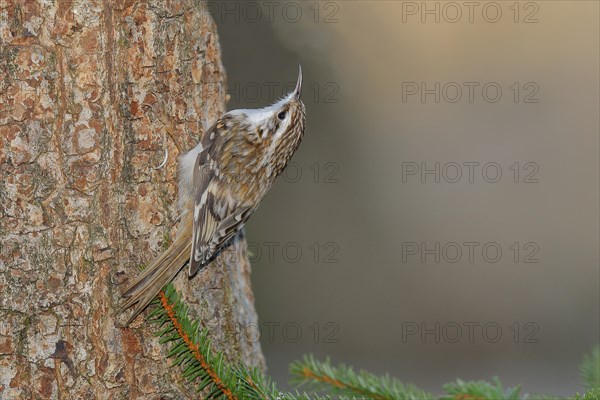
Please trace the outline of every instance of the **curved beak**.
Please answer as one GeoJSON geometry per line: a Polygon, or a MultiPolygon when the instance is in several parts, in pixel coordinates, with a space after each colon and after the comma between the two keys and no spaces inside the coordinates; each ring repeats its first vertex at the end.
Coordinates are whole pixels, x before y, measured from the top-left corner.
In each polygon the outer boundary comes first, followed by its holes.
{"type": "Polygon", "coordinates": [[[296,100],[300,100],[302,88],[302,69],[300,65],[299,66],[299,72],[297,80],[297,83],[294,91],[294,95],[296,100]]]}

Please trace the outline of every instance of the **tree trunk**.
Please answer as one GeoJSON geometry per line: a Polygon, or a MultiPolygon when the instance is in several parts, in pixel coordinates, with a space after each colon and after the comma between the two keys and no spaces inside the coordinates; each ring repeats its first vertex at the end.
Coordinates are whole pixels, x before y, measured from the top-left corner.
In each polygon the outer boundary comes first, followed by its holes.
{"type": "MultiPolygon", "coordinates": [[[[176,233],[177,154],[197,144],[205,128],[224,111],[225,85],[215,24],[198,0],[121,1],[117,0],[41,1],[0,0],[0,336],[0,398],[14,399],[165,398],[196,398],[195,388],[183,382],[179,368],[170,368],[165,345],[159,344],[148,324],[140,316],[128,329],[119,325],[116,313],[121,291],[139,271],[139,266],[150,262],[176,233]],[[170,152],[165,168],[155,169],[163,159],[165,146],[170,152]]],[[[258,342],[245,340],[244,328],[257,327],[244,238],[240,237],[195,278],[189,280],[184,272],[175,281],[195,316],[209,329],[216,348],[224,351],[230,360],[240,360],[250,365],[265,365],[258,342]]]]}

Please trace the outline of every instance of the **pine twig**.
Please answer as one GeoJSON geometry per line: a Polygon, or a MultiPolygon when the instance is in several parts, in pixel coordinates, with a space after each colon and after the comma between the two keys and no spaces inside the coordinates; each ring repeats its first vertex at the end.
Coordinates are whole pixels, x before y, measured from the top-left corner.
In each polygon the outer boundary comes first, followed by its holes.
{"type": "Polygon", "coordinates": [[[156,306],[147,319],[154,322],[162,328],[157,334],[160,338],[160,343],[172,343],[168,356],[174,359],[173,365],[182,367],[183,371],[182,376],[189,382],[198,381],[198,390],[208,393],[204,398],[209,399],[242,400],[249,398],[264,399],[259,391],[268,392],[263,387],[264,380],[257,373],[253,373],[245,368],[231,367],[226,364],[222,353],[212,351],[211,342],[208,337],[208,330],[199,330],[199,322],[190,320],[188,313],[188,309],[183,303],[179,295],[172,284],[168,284],[159,294],[153,303],[156,306]],[[247,375],[257,379],[256,388],[244,384],[244,380],[247,375]]]}
{"type": "MultiPolygon", "coordinates": [[[[160,291],[158,296],[162,307],[166,313],[173,327],[176,331],[181,341],[183,341],[194,358],[200,365],[202,371],[206,373],[206,380],[211,382],[215,387],[215,391],[219,390],[228,400],[237,400],[237,397],[233,395],[231,391],[223,382],[219,375],[211,365],[207,361],[205,356],[200,352],[199,345],[192,340],[190,335],[185,332],[182,325],[177,317],[173,304],[170,303],[165,291],[160,291]]],[[[194,376],[195,372],[201,371],[197,368],[188,368],[184,375],[194,376]]],[[[176,345],[171,351],[170,355],[174,355],[178,353],[176,345]]],[[[183,353],[181,350],[179,354],[183,353]]]]}
{"type": "Polygon", "coordinates": [[[521,400],[520,387],[504,389],[500,381],[497,377],[493,377],[491,383],[484,381],[468,381],[466,382],[458,379],[454,382],[444,385],[444,388],[448,395],[441,398],[440,400],[481,400],[492,399],[515,400],[521,400]]]}
{"type": "Polygon", "coordinates": [[[430,400],[436,397],[411,385],[404,385],[400,382],[387,376],[379,377],[362,370],[357,373],[350,367],[343,365],[333,367],[328,359],[324,362],[317,361],[311,356],[306,356],[303,360],[292,364],[290,369],[295,378],[295,382],[301,385],[309,385],[317,390],[321,390],[340,395],[377,400],[430,400]]]}
{"type": "Polygon", "coordinates": [[[207,329],[199,330],[199,322],[189,319],[188,309],[172,284],[168,284],[159,294],[152,304],[156,306],[147,318],[161,328],[157,334],[161,343],[171,343],[168,357],[173,358],[173,366],[179,366],[183,369],[182,376],[189,382],[198,382],[197,390],[208,394],[204,395],[202,399],[237,400],[310,400],[323,399],[319,397],[312,397],[305,393],[281,393],[276,387],[258,368],[249,369],[242,364],[227,365],[222,353],[213,351],[207,329]]]}
{"type": "MultiPolygon", "coordinates": [[[[161,343],[172,343],[168,356],[173,359],[173,366],[180,366],[183,370],[182,376],[189,382],[199,381],[197,390],[205,392],[204,399],[235,400],[323,400],[330,398],[304,393],[285,393],[278,391],[275,385],[257,368],[249,369],[243,364],[227,365],[222,353],[212,350],[207,329],[199,330],[199,322],[189,319],[188,309],[172,284],[168,284],[159,294],[153,303],[155,307],[148,317],[150,321],[156,322],[161,329],[157,334],[161,343]]],[[[306,356],[303,360],[293,363],[290,369],[295,378],[295,382],[348,399],[397,400],[431,400],[437,397],[411,385],[406,385],[388,376],[379,377],[364,371],[355,372],[352,368],[344,365],[332,366],[329,359],[323,362],[317,361],[311,356],[306,356]]],[[[498,378],[493,378],[493,383],[482,381],[473,381],[465,382],[460,379],[443,386],[447,394],[439,400],[519,400],[527,398],[533,400],[555,400],[556,397],[520,395],[520,387],[504,389],[498,378]]],[[[578,393],[572,400],[600,400],[600,347],[596,346],[590,355],[585,356],[580,368],[583,380],[588,390],[582,397],[578,393]]]]}
{"type": "Polygon", "coordinates": [[[580,367],[581,378],[586,388],[590,390],[595,389],[600,389],[600,345],[596,345],[592,350],[593,351],[589,354],[584,355],[584,357],[580,367]]]}

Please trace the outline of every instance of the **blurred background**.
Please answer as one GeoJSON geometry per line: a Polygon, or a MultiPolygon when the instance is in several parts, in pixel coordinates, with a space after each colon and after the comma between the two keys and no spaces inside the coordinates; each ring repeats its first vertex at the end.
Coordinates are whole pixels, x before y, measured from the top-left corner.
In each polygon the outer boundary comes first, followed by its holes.
{"type": "MultiPolygon", "coordinates": [[[[459,377],[465,380],[498,377],[508,386],[523,385],[524,392],[570,395],[582,388],[577,370],[581,357],[600,339],[599,212],[599,3],[595,1],[452,2],[372,1],[278,1],[265,2],[211,1],[209,9],[216,20],[228,79],[229,109],[262,107],[281,97],[296,80],[298,64],[302,64],[308,124],[304,140],[292,163],[246,226],[253,262],[252,278],[260,322],[260,339],[271,374],[281,385],[288,380],[288,364],[307,353],[393,376],[439,394],[442,384],[459,377]]],[[[248,336],[256,339],[254,326],[248,336]]]]}

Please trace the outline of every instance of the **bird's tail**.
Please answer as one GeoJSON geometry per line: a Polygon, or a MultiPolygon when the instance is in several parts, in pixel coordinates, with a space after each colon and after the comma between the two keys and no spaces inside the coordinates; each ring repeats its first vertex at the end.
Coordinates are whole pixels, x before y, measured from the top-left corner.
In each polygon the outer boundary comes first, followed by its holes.
{"type": "Polygon", "coordinates": [[[128,289],[123,293],[123,297],[128,299],[122,306],[119,313],[121,313],[132,306],[137,303],[133,313],[126,323],[128,326],[135,318],[154,298],[166,284],[170,282],[186,263],[190,257],[190,251],[191,241],[187,235],[180,235],[171,246],[151,263],[128,289]]]}

